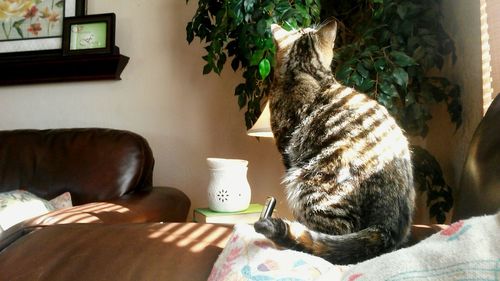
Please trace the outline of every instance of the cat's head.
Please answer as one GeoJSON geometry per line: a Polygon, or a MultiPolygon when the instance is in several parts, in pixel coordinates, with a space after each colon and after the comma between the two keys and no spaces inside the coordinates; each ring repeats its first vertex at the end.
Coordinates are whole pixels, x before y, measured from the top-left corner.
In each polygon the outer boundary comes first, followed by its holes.
{"type": "Polygon", "coordinates": [[[285,64],[286,61],[291,59],[298,60],[309,60],[313,63],[318,63],[326,69],[329,69],[333,56],[333,49],[337,31],[337,25],[336,21],[331,21],[317,28],[310,28],[288,31],[276,24],[271,24],[271,29],[276,48],[276,54],[277,62],[276,69],[280,70],[281,66],[285,64]]]}

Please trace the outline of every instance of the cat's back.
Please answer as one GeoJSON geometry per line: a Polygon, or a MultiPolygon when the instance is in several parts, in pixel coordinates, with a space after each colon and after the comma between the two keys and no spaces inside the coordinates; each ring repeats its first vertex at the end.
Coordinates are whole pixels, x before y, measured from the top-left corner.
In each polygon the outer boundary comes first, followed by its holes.
{"type": "Polygon", "coordinates": [[[369,162],[373,165],[381,166],[395,157],[405,157],[409,159],[408,143],[402,131],[394,119],[383,106],[371,98],[348,87],[335,82],[318,94],[316,99],[311,103],[306,111],[302,120],[292,134],[289,150],[298,163],[305,163],[316,157],[318,161],[327,157],[341,159],[351,165],[359,166],[369,162]]]}

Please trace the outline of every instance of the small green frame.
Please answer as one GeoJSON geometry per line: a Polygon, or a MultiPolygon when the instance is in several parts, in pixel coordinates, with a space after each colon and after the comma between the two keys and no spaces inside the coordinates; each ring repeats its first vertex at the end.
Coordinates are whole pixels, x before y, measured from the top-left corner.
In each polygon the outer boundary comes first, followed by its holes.
{"type": "Polygon", "coordinates": [[[107,13],[109,14],[87,15],[88,16],[70,17],[65,19],[63,29],[63,36],[62,49],[63,55],[92,54],[107,54],[112,53],[115,45],[115,25],[116,17],[114,13],[107,13]]]}

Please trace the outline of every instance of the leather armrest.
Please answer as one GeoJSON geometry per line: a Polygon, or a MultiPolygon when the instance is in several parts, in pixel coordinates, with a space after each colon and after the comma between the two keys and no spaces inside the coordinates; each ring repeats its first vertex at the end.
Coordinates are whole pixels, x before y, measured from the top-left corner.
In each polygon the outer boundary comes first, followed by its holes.
{"type": "Polygon", "coordinates": [[[182,222],[186,220],[190,205],[190,200],[183,192],[175,188],[169,187],[155,187],[149,190],[137,192],[125,195],[115,200],[89,203],[59,210],[54,211],[27,221],[24,225],[46,225],[76,223],[102,223],[106,224],[121,223],[168,222],[182,222]]]}
{"type": "Polygon", "coordinates": [[[181,191],[172,187],[153,187],[153,189],[148,191],[141,191],[125,195],[113,201],[108,201],[109,203],[122,206],[130,210],[127,214],[130,218],[130,222],[185,222],[190,208],[190,199],[181,191]]]}

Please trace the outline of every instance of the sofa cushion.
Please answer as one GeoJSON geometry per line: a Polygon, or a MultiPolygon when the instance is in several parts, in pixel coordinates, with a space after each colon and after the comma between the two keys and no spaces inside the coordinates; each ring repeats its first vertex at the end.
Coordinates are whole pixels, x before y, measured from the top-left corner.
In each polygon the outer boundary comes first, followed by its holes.
{"type": "Polygon", "coordinates": [[[167,280],[172,281],[183,280],[207,280],[210,270],[231,232],[231,228],[220,225],[190,223],[140,224],[71,224],[43,227],[19,238],[0,252],[0,265],[1,279],[22,281],[27,280],[49,281],[56,280],[119,280],[123,281],[144,280],[167,280]]]}

